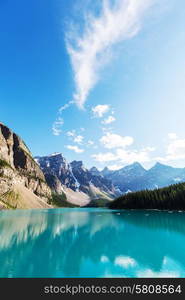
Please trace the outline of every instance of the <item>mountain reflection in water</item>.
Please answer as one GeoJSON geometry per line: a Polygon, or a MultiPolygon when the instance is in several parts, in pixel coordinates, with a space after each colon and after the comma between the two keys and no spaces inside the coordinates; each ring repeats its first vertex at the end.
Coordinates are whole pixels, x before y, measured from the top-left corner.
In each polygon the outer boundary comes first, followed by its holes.
{"type": "Polygon", "coordinates": [[[185,212],[137,211],[114,211],[89,208],[91,209],[65,209],[18,211],[0,211],[0,277],[185,277],[185,212]]]}

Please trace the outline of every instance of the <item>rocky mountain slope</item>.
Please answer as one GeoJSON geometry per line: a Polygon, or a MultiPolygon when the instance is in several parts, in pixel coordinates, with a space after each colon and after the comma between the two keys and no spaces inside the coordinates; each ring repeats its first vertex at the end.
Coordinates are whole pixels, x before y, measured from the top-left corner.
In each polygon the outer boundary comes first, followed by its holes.
{"type": "Polygon", "coordinates": [[[141,178],[148,172],[138,163],[134,163],[134,164],[127,166],[119,170],[113,172],[108,170],[107,168],[102,171],[102,175],[103,173],[105,177],[112,181],[114,185],[118,187],[122,193],[126,193],[130,191],[140,190],[143,183],[143,182],[141,178]]]}
{"type": "Polygon", "coordinates": [[[56,153],[50,156],[40,157],[34,158],[41,168],[46,178],[48,184],[55,193],[60,194],[65,193],[68,200],[69,201],[74,203],[74,199],[76,196],[76,205],[80,199],[84,199],[84,205],[88,204],[89,201],[96,199],[103,198],[109,200],[113,199],[117,194],[112,183],[109,179],[104,178],[101,174],[95,174],[84,167],[82,161],[75,161],[68,163],[61,153],[56,153]]]}
{"type": "Polygon", "coordinates": [[[46,182],[45,177],[43,173],[38,165],[34,160],[28,148],[19,136],[13,132],[6,126],[0,123],[0,203],[1,207],[10,208],[34,208],[49,207],[48,200],[51,196],[51,191],[46,182]]]}

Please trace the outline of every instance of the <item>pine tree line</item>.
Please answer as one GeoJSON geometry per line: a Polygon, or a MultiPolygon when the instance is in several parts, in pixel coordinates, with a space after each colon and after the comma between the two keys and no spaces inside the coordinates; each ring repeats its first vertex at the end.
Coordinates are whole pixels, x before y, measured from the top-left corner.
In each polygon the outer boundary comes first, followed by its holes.
{"type": "Polygon", "coordinates": [[[151,190],[145,190],[126,194],[118,198],[111,203],[109,207],[113,209],[149,209],[172,210],[185,210],[185,183],[181,183],[179,184],[171,185],[171,186],[159,189],[151,190]]]}

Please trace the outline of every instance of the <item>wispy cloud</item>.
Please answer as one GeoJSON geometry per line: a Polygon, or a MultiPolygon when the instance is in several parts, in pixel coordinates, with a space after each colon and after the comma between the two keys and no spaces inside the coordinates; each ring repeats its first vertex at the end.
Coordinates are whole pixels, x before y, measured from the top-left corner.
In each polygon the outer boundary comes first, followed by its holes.
{"type": "Polygon", "coordinates": [[[68,108],[73,104],[74,104],[74,101],[69,101],[69,102],[60,107],[59,112],[60,113],[61,113],[68,108]]]}
{"type": "Polygon", "coordinates": [[[53,135],[58,136],[60,135],[62,131],[61,127],[63,126],[64,122],[63,118],[59,117],[58,117],[53,124],[52,129],[53,135]]]}
{"type": "Polygon", "coordinates": [[[112,123],[117,120],[116,119],[116,118],[112,116],[109,116],[101,122],[102,124],[107,125],[112,123]]]}
{"type": "Polygon", "coordinates": [[[92,88],[93,88],[100,78],[100,69],[108,63],[112,56],[111,54],[112,46],[131,38],[137,34],[141,27],[144,15],[146,12],[156,0],[104,0],[102,3],[102,8],[101,13],[97,16],[91,12],[87,12],[85,16],[85,23],[81,33],[77,33],[74,28],[78,27],[74,25],[72,30],[66,34],[66,44],[68,52],[69,53],[74,73],[74,79],[76,87],[76,90],[74,94],[74,100],[80,108],[84,108],[83,107],[92,88]]]}
{"type": "Polygon", "coordinates": [[[58,111],[58,115],[55,121],[52,126],[52,129],[53,135],[58,136],[62,133],[62,127],[64,124],[64,119],[61,117],[64,111],[69,108],[73,103],[74,105],[74,101],[69,101],[69,102],[60,107],[60,109],[58,111]]]}
{"type": "Polygon", "coordinates": [[[69,137],[74,137],[76,135],[76,131],[74,130],[70,130],[72,131],[69,131],[65,134],[69,137]]]}

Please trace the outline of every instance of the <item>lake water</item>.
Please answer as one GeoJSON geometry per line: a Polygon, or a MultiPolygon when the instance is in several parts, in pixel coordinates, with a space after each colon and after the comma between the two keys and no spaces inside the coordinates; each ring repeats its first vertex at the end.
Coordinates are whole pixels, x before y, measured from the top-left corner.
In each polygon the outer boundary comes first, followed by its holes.
{"type": "Polygon", "coordinates": [[[0,211],[0,277],[185,277],[185,212],[135,211],[114,211],[99,209],[54,209],[52,210],[34,210],[0,211]]]}

